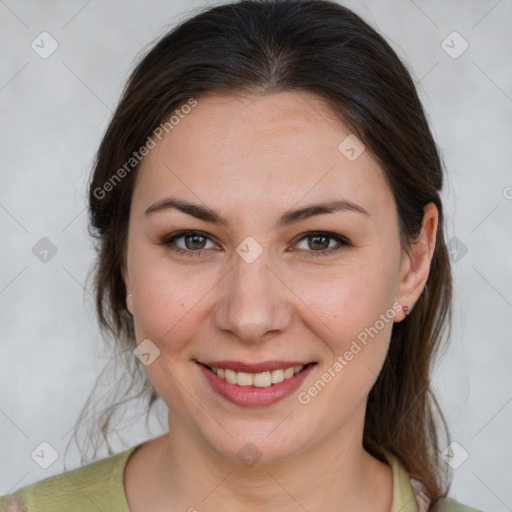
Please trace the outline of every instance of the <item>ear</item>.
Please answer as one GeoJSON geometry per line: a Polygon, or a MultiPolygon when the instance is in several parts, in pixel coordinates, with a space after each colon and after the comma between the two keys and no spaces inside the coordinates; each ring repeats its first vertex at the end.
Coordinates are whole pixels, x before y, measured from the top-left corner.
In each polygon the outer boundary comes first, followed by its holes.
{"type": "Polygon", "coordinates": [[[129,312],[133,315],[133,297],[132,297],[129,284],[128,273],[126,265],[121,266],[121,271],[126,290],[126,306],[129,312]]]}
{"type": "MultiPolygon", "coordinates": [[[[436,236],[439,217],[437,207],[431,202],[424,207],[424,212],[421,232],[417,240],[410,245],[402,254],[402,265],[400,278],[397,290],[397,300],[403,307],[406,306],[411,310],[419,298],[427,282],[436,242],[436,236]]],[[[397,321],[403,320],[406,315],[402,311],[402,316],[397,318],[397,321]]]]}

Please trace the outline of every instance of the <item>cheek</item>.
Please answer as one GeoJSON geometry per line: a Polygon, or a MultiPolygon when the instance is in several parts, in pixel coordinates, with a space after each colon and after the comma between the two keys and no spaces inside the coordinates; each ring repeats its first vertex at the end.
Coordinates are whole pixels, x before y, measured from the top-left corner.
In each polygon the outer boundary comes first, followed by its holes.
{"type": "Polygon", "coordinates": [[[193,332],[197,327],[201,310],[204,304],[204,299],[220,278],[212,267],[209,271],[199,272],[191,266],[172,264],[164,258],[151,258],[139,253],[137,257],[137,270],[134,274],[132,288],[135,316],[135,328],[138,342],[147,337],[159,346],[164,345],[166,352],[177,352],[186,344],[187,338],[193,337],[193,332]]]}
{"type": "Polygon", "coordinates": [[[213,286],[215,279],[209,280],[209,276],[188,270],[184,264],[181,269],[176,266],[171,267],[167,262],[150,258],[145,260],[139,256],[137,272],[133,287],[135,331],[137,342],[147,339],[151,340],[160,350],[158,358],[144,369],[155,390],[171,410],[184,409],[188,404],[187,393],[183,393],[182,383],[188,380],[188,365],[183,364],[193,357],[190,341],[196,336],[203,304],[201,300],[213,286]]]}
{"type": "Polygon", "coordinates": [[[308,314],[312,324],[314,316],[319,317],[321,322],[316,321],[316,325],[321,325],[317,333],[323,343],[324,355],[317,380],[310,383],[310,387],[304,388],[299,396],[300,403],[315,403],[323,402],[323,406],[332,411],[322,428],[327,429],[334,429],[364,403],[381,369],[387,354],[395,313],[393,306],[393,281],[376,281],[376,277],[370,272],[346,274],[343,279],[319,280],[319,284],[329,285],[332,290],[330,294],[311,293],[304,302],[310,304],[311,310],[308,314]]]}
{"type": "Polygon", "coordinates": [[[301,298],[308,308],[303,308],[303,313],[311,320],[310,327],[316,318],[317,333],[326,350],[323,360],[321,381],[315,389],[309,390],[314,396],[326,381],[333,382],[324,396],[336,408],[343,402],[349,410],[364,400],[378,376],[387,353],[395,314],[394,304],[399,272],[397,250],[395,255],[379,251],[370,257],[353,259],[346,265],[327,275],[319,272],[316,276],[303,277],[301,281],[301,298]]]}
{"type": "Polygon", "coordinates": [[[313,314],[319,319],[324,328],[327,338],[339,340],[344,342],[355,337],[366,328],[373,326],[382,314],[392,315],[398,275],[396,262],[390,261],[372,262],[372,258],[365,258],[327,272],[320,270],[315,274],[305,275],[294,280],[294,291],[301,300],[308,307],[304,311],[310,310],[309,317],[313,314]]]}

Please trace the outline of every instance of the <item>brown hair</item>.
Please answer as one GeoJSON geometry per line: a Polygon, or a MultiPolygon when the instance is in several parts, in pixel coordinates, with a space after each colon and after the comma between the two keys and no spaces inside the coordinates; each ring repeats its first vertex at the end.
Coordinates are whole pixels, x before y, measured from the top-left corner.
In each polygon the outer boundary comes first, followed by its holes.
{"type": "MultiPolygon", "coordinates": [[[[443,210],[439,194],[443,181],[442,163],[412,79],[397,55],[379,34],[350,10],[328,0],[245,0],[206,9],[172,29],[150,49],[133,71],[99,148],[89,189],[90,222],[98,253],[94,276],[97,312],[102,330],[115,340],[114,351],[127,365],[131,390],[138,389],[135,396],[148,398],[148,413],[158,396],[139,368],[132,352],[136,345],[132,317],[127,313],[121,267],[125,253],[130,204],[138,163],[129,159],[144,145],[157,127],[191,99],[208,93],[229,92],[262,94],[285,91],[310,91],[325,99],[334,112],[363,142],[382,168],[396,201],[402,245],[407,248],[421,231],[424,205],[433,201],[439,212],[437,240],[427,285],[409,317],[393,326],[390,346],[383,368],[369,395],[364,432],[364,447],[382,461],[386,452],[396,456],[411,476],[425,484],[434,503],[449,490],[444,466],[439,457],[438,432],[441,426],[446,433],[446,424],[433,394],[430,381],[432,365],[449,323],[451,298],[451,271],[443,234],[443,210]]],[[[109,408],[99,424],[106,443],[116,403],[109,408]]]]}

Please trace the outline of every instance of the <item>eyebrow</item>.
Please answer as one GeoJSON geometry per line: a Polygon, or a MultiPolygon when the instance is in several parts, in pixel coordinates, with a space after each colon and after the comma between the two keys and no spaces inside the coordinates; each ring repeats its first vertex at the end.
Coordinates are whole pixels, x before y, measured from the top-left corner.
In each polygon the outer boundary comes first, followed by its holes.
{"type": "MultiPolygon", "coordinates": [[[[363,207],[353,202],[346,200],[333,200],[306,206],[302,208],[290,210],[283,213],[275,224],[275,228],[283,227],[314,216],[346,211],[355,212],[367,216],[371,216],[363,207]]],[[[147,208],[144,212],[145,216],[171,209],[175,209],[189,215],[206,222],[223,225],[229,228],[229,222],[220,214],[211,208],[194,203],[185,200],[172,197],[169,197],[158,201],[147,208]]]]}

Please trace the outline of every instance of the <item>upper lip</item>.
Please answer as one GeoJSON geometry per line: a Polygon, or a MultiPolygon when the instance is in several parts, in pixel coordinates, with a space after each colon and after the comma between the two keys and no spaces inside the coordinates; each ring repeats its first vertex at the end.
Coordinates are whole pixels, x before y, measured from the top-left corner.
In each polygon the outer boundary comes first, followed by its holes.
{"type": "Polygon", "coordinates": [[[223,360],[221,361],[198,361],[199,363],[210,367],[228,369],[239,372],[254,373],[259,373],[281,369],[286,369],[292,367],[305,366],[313,361],[276,361],[276,360],[257,363],[246,363],[241,361],[223,360]]]}

